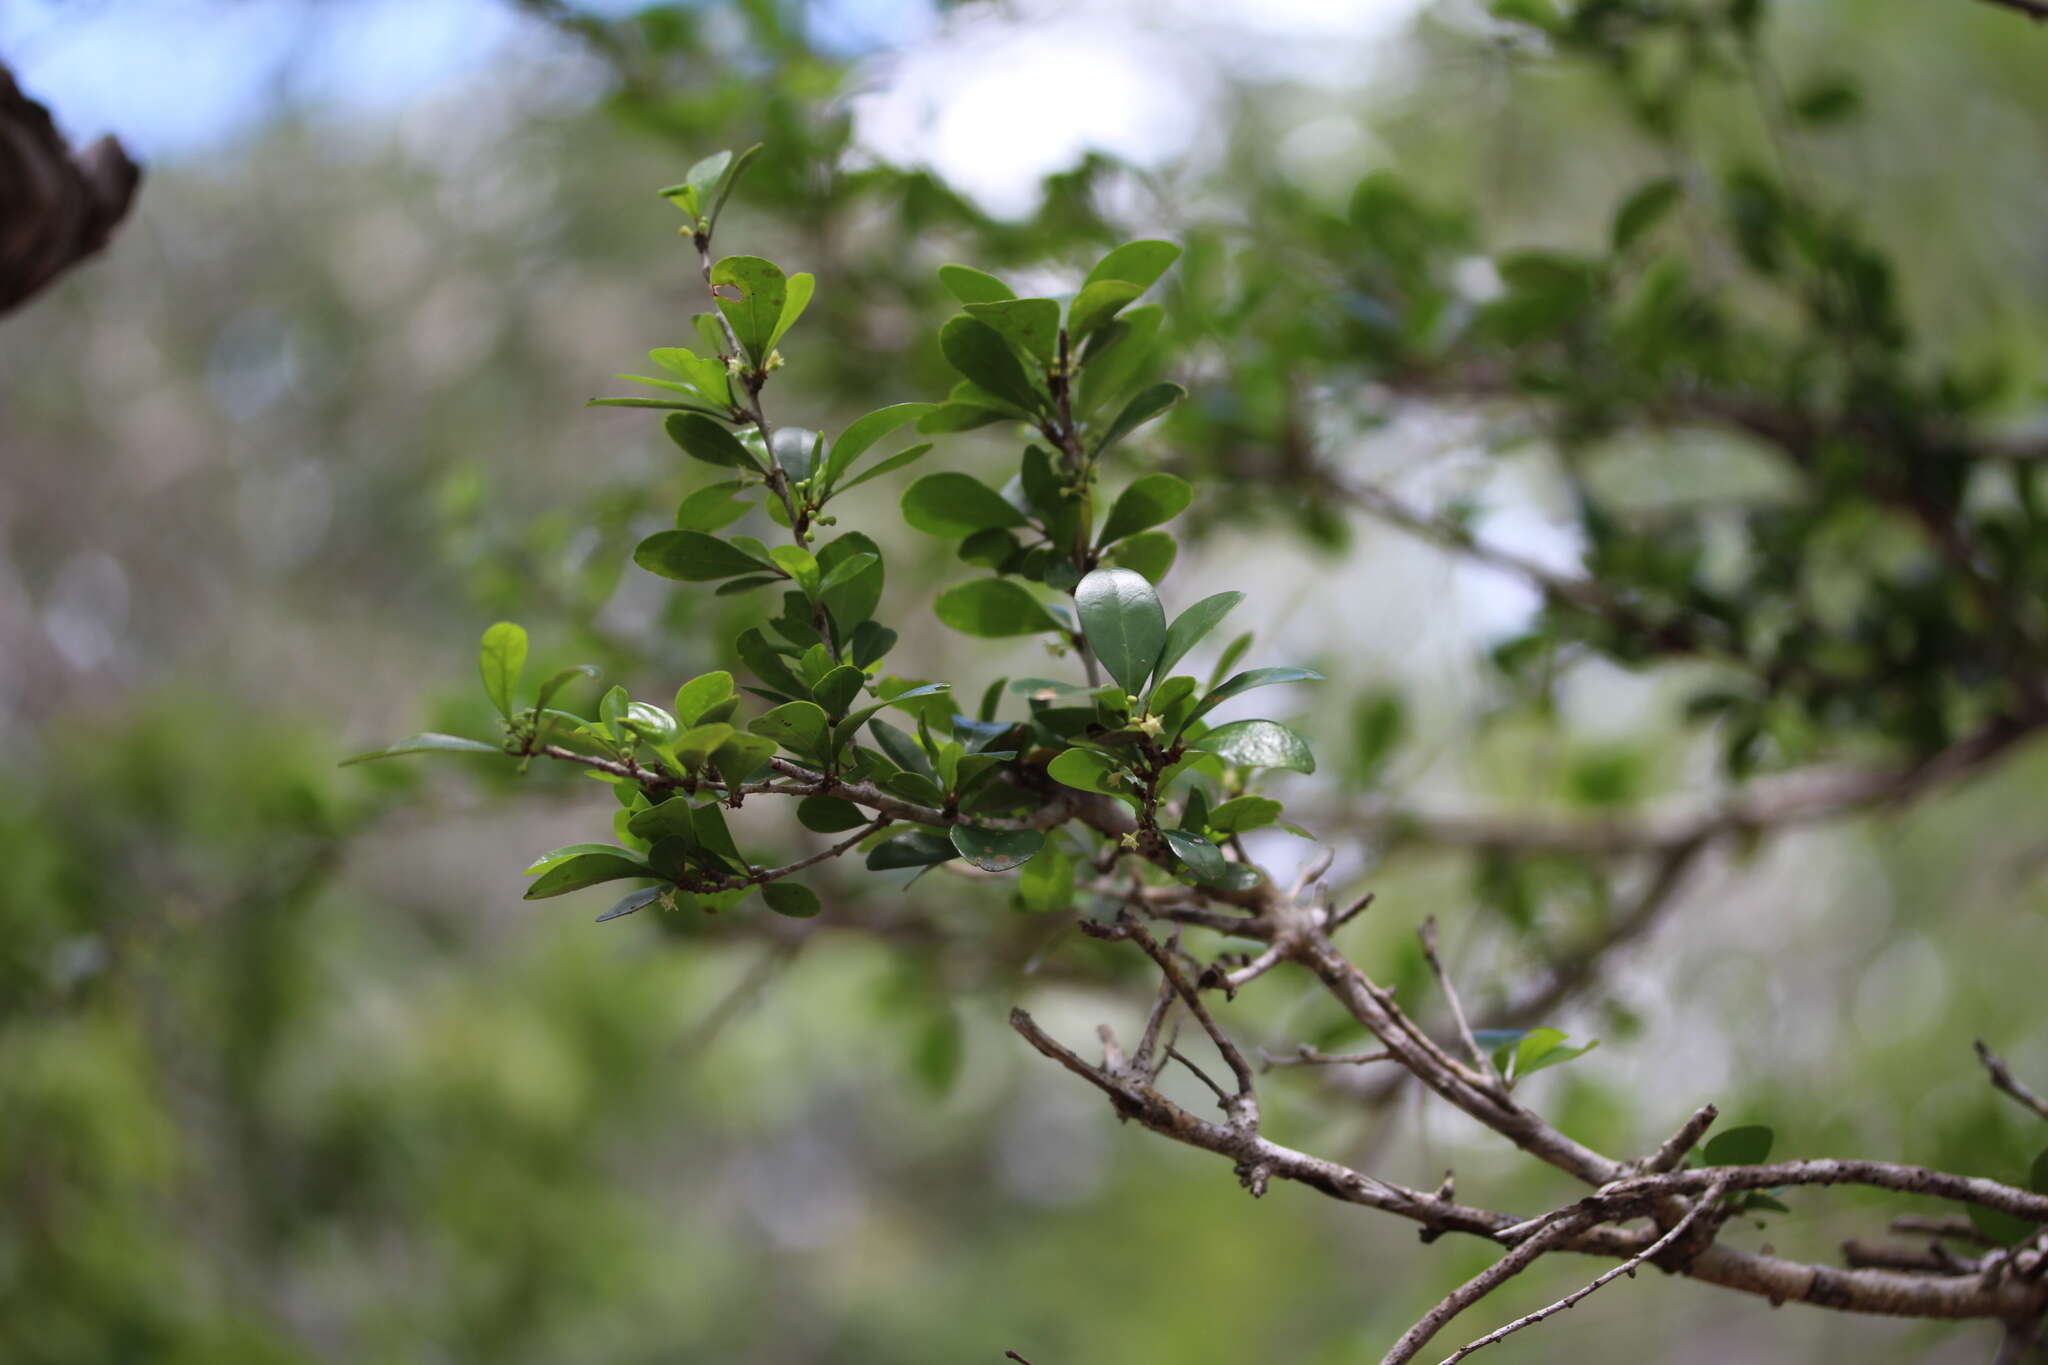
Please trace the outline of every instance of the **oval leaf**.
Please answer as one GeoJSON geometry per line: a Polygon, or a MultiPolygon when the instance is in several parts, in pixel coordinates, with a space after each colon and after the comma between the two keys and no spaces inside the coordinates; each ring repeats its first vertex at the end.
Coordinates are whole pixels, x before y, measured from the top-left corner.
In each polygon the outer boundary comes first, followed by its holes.
{"type": "Polygon", "coordinates": [[[1098,545],[1106,546],[1135,533],[1163,523],[1180,514],[1192,502],[1193,488],[1188,482],[1170,474],[1154,473],[1141,477],[1124,490],[1113,503],[1098,539],[1098,545]]]}
{"type": "Polygon", "coordinates": [[[1126,568],[1091,571],[1076,587],[1075,596],[1083,634],[1098,659],[1125,691],[1134,694],[1141,690],[1163,646],[1166,633],[1164,612],[1154,588],[1143,576],[1126,568]]]}
{"type": "Polygon", "coordinates": [[[1063,629],[1061,621],[1019,584],[1010,580],[993,578],[972,581],[940,593],[935,602],[935,612],[943,623],[966,634],[982,638],[1002,638],[1063,629]]]}
{"type": "Polygon", "coordinates": [[[1276,768],[1311,773],[1316,769],[1313,757],[1304,741],[1288,727],[1267,719],[1251,719],[1224,725],[1191,742],[1189,748],[1213,753],[1227,762],[1246,767],[1276,768]]]}
{"type": "Polygon", "coordinates": [[[968,474],[951,471],[926,475],[911,484],[900,500],[904,518],[911,526],[930,534],[957,539],[986,529],[1024,526],[1026,516],[994,490],[968,474]]]}
{"type": "Polygon", "coordinates": [[[951,843],[970,862],[986,871],[1004,872],[1022,865],[1038,853],[1045,843],[1045,834],[1036,830],[987,830],[957,824],[951,831],[951,843]]]}
{"type": "Polygon", "coordinates": [[[762,888],[763,899],[774,912],[788,917],[807,918],[817,916],[822,908],[819,897],[809,888],[792,882],[778,881],[765,884],[762,888]]]}

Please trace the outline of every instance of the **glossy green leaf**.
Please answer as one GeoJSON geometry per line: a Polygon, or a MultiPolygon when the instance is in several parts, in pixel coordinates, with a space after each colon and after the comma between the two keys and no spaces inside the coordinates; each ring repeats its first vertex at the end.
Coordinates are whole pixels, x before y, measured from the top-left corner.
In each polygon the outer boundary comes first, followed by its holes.
{"type": "Polygon", "coordinates": [[[1155,667],[1155,673],[1162,678],[1170,675],[1174,667],[1245,598],[1243,592],[1227,591],[1200,600],[1179,614],[1169,627],[1155,667]]]}
{"type": "Polygon", "coordinates": [[[442,733],[428,732],[414,735],[385,748],[355,755],[342,761],[338,766],[349,766],[387,758],[423,753],[449,752],[454,753],[484,753],[502,756],[507,752],[500,746],[442,733]]]}
{"type": "Polygon", "coordinates": [[[778,545],[769,550],[769,554],[775,565],[797,583],[807,594],[815,597],[820,587],[821,575],[817,560],[809,551],[793,545],[778,545]]]}
{"type": "Polygon", "coordinates": [[[1199,882],[1212,883],[1220,880],[1228,874],[1229,865],[1221,850],[1201,836],[1186,830],[1167,830],[1162,833],[1169,846],[1187,867],[1191,875],[1199,882]]]}
{"type": "Polygon", "coordinates": [[[1138,574],[1156,587],[1170,571],[1177,558],[1178,544],[1168,532],[1154,530],[1142,532],[1126,537],[1102,556],[1102,567],[1122,568],[1138,574]]]}
{"type": "Polygon", "coordinates": [[[761,894],[768,907],[777,914],[797,918],[810,918],[820,913],[822,905],[816,893],[807,887],[788,881],[774,881],[761,886],[761,894]]]}
{"type": "Polygon", "coordinates": [[[789,283],[782,270],[770,261],[754,256],[731,256],[718,261],[712,268],[710,280],[718,306],[756,369],[763,365],[787,303],[789,283]]]}
{"type": "Polygon", "coordinates": [[[842,798],[813,795],[799,801],[796,812],[799,822],[812,831],[822,833],[840,833],[869,823],[869,817],[861,808],[842,798]]]}
{"type": "Polygon", "coordinates": [[[959,854],[949,839],[935,833],[915,832],[894,836],[879,844],[867,854],[866,865],[870,870],[888,870],[926,866],[949,861],[959,854]]]}
{"type": "Polygon", "coordinates": [[[1216,806],[1207,815],[1207,826],[1220,834],[1227,835],[1242,833],[1270,825],[1278,818],[1283,809],[1281,802],[1258,796],[1240,796],[1216,806]]]}
{"type": "Polygon", "coordinates": [[[1022,865],[1035,856],[1047,841],[1044,833],[1037,830],[990,830],[955,824],[950,833],[952,845],[970,862],[986,871],[1004,872],[1022,865]]]}
{"type": "Polygon", "coordinates": [[[676,517],[676,528],[704,533],[715,532],[744,516],[751,506],[750,502],[735,496],[748,486],[744,482],[735,480],[710,485],[687,496],[679,504],[676,517]]]}
{"type": "MultiPolygon", "coordinates": [[[[1095,452],[1098,456],[1119,442],[1139,427],[1159,416],[1185,397],[1187,391],[1177,383],[1165,382],[1149,387],[1132,398],[1105,430],[1095,446],[1095,452]]],[[[1175,515],[1186,506],[1187,499],[1183,499],[1180,507],[1165,515],[1175,515]]],[[[1168,475],[1153,475],[1152,478],[1172,478],[1168,475]]]]}
{"type": "Polygon", "coordinates": [[[503,717],[509,719],[513,713],[517,689],[522,677],[528,650],[528,638],[523,628],[512,622],[498,622],[487,629],[481,640],[479,666],[485,691],[503,717]]]}
{"type": "Polygon", "coordinates": [[[1119,495],[1111,507],[1098,538],[1098,544],[1106,546],[1135,533],[1163,523],[1180,514],[1192,502],[1193,488],[1185,481],[1171,474],[1153,473],[1137,479],[1119,495]]]}
{"type": "Polygon", "coordinates": [[[827,488],[833,488],[862,456],[883,438],[907,424],[918,420],[933,410],[933,403],[906,402],[888,406],[867,414],[850,423],[832,443],[825,463],[824,482],[827,488]]]}
{"type": "Polygon", "coordinates": [[[842,665],[831,670],[812,687],[813,698],[832,716],[844,716],[853,702],[859,698],[867,677],[862,670],[851,665],[842,665]]]}
{"type": "Polygon", "coordinates": [[[814,702],[798,700],[776,707],[751,721],[747,727],[750,732],[769,738],[802,756],[822,756],[829,725],[825,712],[814,702]]]}
{"type": "Polygon", "coordinates": [[[1302,738],[1283,724],[1265,719],[1251,719],[1221,726],[1189,744],[1190,748],[1213,753],[1227,762],[1245,767],[1279,768],[1311,774],[1315,768],[1314,758],[1302,738]]]}
{"type": "Polygon", "coordinates": [[[658,532],[644,540],[635,548],[634,559],[642,568],[661,576],[681,581],[709,581],[762,572],[765,566],[749,554],[725,540],[698,532],[677,530],[658,532]]]}
{"type": "Polygon", "coordinates": [[[1022,526],[1026,516],[994,490],[968,474],[951,471],[926,475],[912,483],[901,498],[902,517],[913,527],[929,534],[955,539],[986,529],[1022,526]]]}
{"type": "Polygon", "coordinates": [[[712,417],[694,413],[676,413],[665,420],[664,429],[671,441],[690,456],[711,465],[760,472],[762,467],[760,462],[727,427],[712,417]]]}
{"type": "Polygon", "coordinates": [[[1104,280],[1125,281],[1141,289],[1150,288],[1181,255],[1181,248],[1176,244],[1165,240],[1147,239],[1121,245],[1106,255],[1091,271],[1084,283],[1091,285],[1104,280]]]}
{"type": "Polygon", "coordinates": [[[734,732],[711,754],[710,763],[722,781],[732,787],[753,779],[771,759],[776,749],[775,741],[763,736],[734,732]]]}
{"type": "Polygon", "coordinates": [[[951,365],[975,385],[1027,412],[1037,412],[1044,404],[1006,340],[993,328],[976,318],[960,315],[949,320],[940,331],[940,348],[951,365]]]}
{"type": "Polygon", "coordinates": [[[885,572],[878,545],[861,532],[849,532],[818,550],[818,563],[824,574],[818,597],[843,635],[854,630],[873,615],[879,604],[885,582],[885,572]]]}
{"type": "Polygon", "coordinates": [[[1091,571],[1076,588],[1075,597],[1082,632],[1097,658],[1125,691],[1134,694],[1141,690],[1163,646],[1166,633],[1164,613],[1155,589],[1144,577],[1126,568],[1091,571]]]}
{"type": "Polygon", "coordinates": [[[984,638],[1001,638],[1063,629],[1062,623],[1026,589],[1012,580],[991,578],[971,581],[940,593],[935,602],[935,612],[943,623],[968,635],[984,638]]]}
{"type": "Polygon", "coordinates": [[[1030,298],[966,304],[966,313],[988,324],[1015,347],[1048,366],[1056,360],[1060,319],[1060,308],[1052,299],[1030,298]]]}
{"type": "Polygon", "coordinates": [[[734,695],[734,680],[729,672],[718,670],[695,677],[679,687],[674,697],[674,710],[680,723],[686,726],[697,724],[711,707],[734,695]]]}
{"type": "Polygon", "coordinates": [[[610,881],[631,878],[654,877],[658,875],[651,866],[620,849],[609,853],[583,853],[557,863],[540,876],[524,893],[524,899],[542,899],[564,894],[610,881]]]}

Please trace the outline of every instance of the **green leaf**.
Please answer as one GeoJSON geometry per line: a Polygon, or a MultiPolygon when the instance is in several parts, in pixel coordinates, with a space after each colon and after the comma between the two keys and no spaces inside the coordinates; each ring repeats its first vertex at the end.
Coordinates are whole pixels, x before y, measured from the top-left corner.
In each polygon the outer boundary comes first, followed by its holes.
{"type": "Polygon", "coordinates": [[[1220,849],[1201,836],[1185,830],[1167,830],[1162,833],[1166,841],[1197,881],[1205,883],[1217,882],[1228,874],[1229,864],[1220,849]]]}
{"type": "Polygon", "coordinates": [[[878,545],[860,532],[849,532],[818,550],[818,563],[825,576],[819,591],[819,599],[830,614],[842,637],[854,631],[871,617],[879,604],[885,581],[885,572],[878,545]]]}
{"type": "Polygon", "coordinates": [[[1180,514],[1192,502],[1193,488],[1188,482],[1170,474],[1152,473],[1137,479],[1118,496],[1112,505],[1098,538],[1098,545],[1106,546],[1135,533],[1163,523],[1180,514]]]}
{"type": "Polygon", "coordinates": [[[985,529],[1014,527],[1026,524],[1026,516],[995,491],[968,474],[950,471],[926,475],[912,483],[901,498],[903,518],[916,529],[955,540],[985,529]]]}
{"type": "Polygon", "coordinates": [[[1323,680],[1323,675],[1311,669],[1295,667],[1271,667],[1245,671],[1235,675],[1208,693],[1189,716],[1190,720],[1200,717],[1224,701],[1263,686],[1323,680]]]}
{"type": "Polygon", "coordinates": [[[736,732],[733,726],[724,722],[713,722],[688,727],[678,734],[670,747],[679,762],[692,772],[700,770],[709,761],[712,754],[730,740],[736,732]]]}
{"type": "Polygon", "coordinates": [[[764,900],[772,911],[785,916],[797,918],[813,917],[820,913],[822,906],[819,897],[807,887],[789,881],[777,881],[762,885],[761,892],[764,900]]]}
{"type": "Polygon", "coordinates": [[[1000,638],[1065,629],[1059,619],[1020,584],[1008,579],[989,578],[971,581],[940,593],[935,601],[935,612],[943,623],[968,635],[984,638],[1000,638]]]}
{"type": "Polygon", "coordinates": [[[545,711],[554,697],[568,684],[580,677],[597,678],[601,671],[594,665],[582,664],[562,669],[549,676],[539,687],[535,704],[535,711],[545,711]]]}
{"type": "Polygon", "coordinates": [[[979,387],[1026,412],[1037,412],[1044,404],[1007,342],[993,327],[975,318],[962,315],[949,319],[940,332],[941,351],[957,371],[979,387]]]}
{"type": "Polygon", "coordinates": [[[869,822],[869,818],[858,806],[841,798],[815,795],[806,797],[799,801],[796,812],[799,822],[812,831],[822,833],[837,833],[856,828],[869,822]]]}
{"type": "Polygon", "coordinates": [[[1014,418],[1017,414],[983,405],[958,401],[950,401],[939,406],[919,422],[918,431],[923,434],[945,434],[963,432],[1014,418]]]}
{"type": "Polygon", "coordinates": [[[741,481],[736,480],[710,485],[685,497],[677,508],[676,528],[704,533],[717,531],[737,520],[750,509],[751,504],[735,496],[749,485],[741,481]]]}
{"type": "Polygon", "coordinates": [[[773,740],[758,735],[735,733],[730,736],[712,753],[710,761],[722,781],[732,787],[752,779],[773,756],[776,746],[773,740]]]}
{"type": "Polygon", "coordinates": [[[1251,719],[1224,725],[1191,742],[1188,748],[1213,753],[1230,763],[1245,767],[1277,768],[1309,773],[1315,770],[1314,759],[1305,742],[1288,727],[1267,719],[1251,719]]]}
{"type": "Polygon", "coordinates": [[[742,175],[760,152],[764,144],[757,143],[742,151],[727,164],[719,176],[715,190],[712,194],[709,209],[705,216],[705,228],[708,233],[713,228],[726,202],[742,175]]]}
{"type": "Polygon", "coordinates": [[[958,265],[939,266],[938,275],[943,286],[963,304],[995,302],[1015,298],[1014,292],[998,278],[974,268],[958,265]]]}
{"type": "Polygon", "coordinates": [[[661,410],[707,416],[721,415],[704,403],[685,400],[672,400],[636,397],[600,397],[586,400],[585,406],[603,406],[661,410]]]}
{"type": "Polygon", "coordinates": [[[734,695],[734,680],[729,672],[718,670],[695,677],[679,687],[674,698],[674,710],[680,723],[686,726],[693,726],[699,722],[710,708],[734,695]]]}
{"type": "Polygon", "coordinates": [[[596,922],[602,923],[633,913],[658,900],[670,888],[662,886],[655,886],[635,891],[620,899],[610,908],[596,917],[596,922]]]}
{"type": "Polygon", "coordinates": [[[1082,633],[1098,659],[1125,691],[1134,694],[1141,690],[1163,646],[1166,632],[1164,612],[1154,588],[1144,577],[1126,568],[1091,571],[1076,587],[1075,596],[1082,633]]]}
{"type": "Polygon", "coordinates": [[[682,581],[708,581],[757,573],[767,566],[743,550],[724,540],[698,532],[677,530],[658,532],[644,540],[636,548],[633,559],[643,568],[660,576],[682,581]]]}
{"type": "Polygon", "coordinates": [[[1085,284],[1091,285],[1103,281],[1125,281],[1143,290],[1155,283],[1180,256],[1181,248],[1176,244],[1165,240],[1147,239],[1121,245],[1106,255],[1088,275],[1085,284]]]}
{"type": "Polygon", "coordinates": [[[1072,904],[1075,890],[1075,875],[1072,861],[1055,842],[1049,840],[1023,867],[1018,882],[1018,896],[1027,909],[1041,913],[1063,910],[1072,904]]]}
{"type": "Polygon", "coordinates": [[[693,837],[698,845],[728,863],[734,870],[744,872],[747,867],[732,838],[720,806],[715,801],[694,807],[692,813],[693,837]]]}
{"type": "Polygon", "coordinates": [[[527,634],[522,627],[510,622],[498,622],[487,629],[482,638],[479,659],[480,670],[486,692],[502,716],[509,720],[514,710],[515,695],[522,676],[528,650],[527,634]]]}
{"type": "Polygon", "coordinates": [[[1056,360],[1060,317],[1059,305],[1051,299],[1031,298],[966,304],[965,313],[988,324],[1014,346],[1049,366],[1056,360]]]}
{"type": "Polygon", "coordinates": [[[831,670],[811,688],[814,699],[832,716],[844,716],[851,705],[860,695],[867,676],[861,669],[850,665],[841,665],[831,670]]]}
{"type": "Polygon", "coordinates": [[[1566,1047],[1562,1045],[1566,1035],[1555,1029],[1539,1028],[1530,1031],[1517,1045],[1510,1066],[1510,1075],[1515,1081],[1548,1067],[1568,1062],[1599,1046],[1597,1039],[1579,1047],[1566,1047]]]}
{"type": "Polygon", "coordinates": [[[664,420],[664,429],[669,438],[688,455],[710,465],[762,472],[762,465],[728,429],[714,418],[696,413],[677,413],[664,420]]]}
{"type": "Polygon", "coordinates": [[[1370,783],[1376,779],[1398,745],[1406,726],[1405,705],[1399,692],[1385,690],[1360,700],[1355,711],[1353,760],[1359,780],[1370,783]]]}
{"type": "Polygon", "coordinates": [[[618,854],[624,851],[613,845],[598,843],[578,843],[557,848],[543,854],[522,870],[523,875],[536,875],[575,856],[588,853],[603,854],[618,854]]]}
{"type": "Polygon", "coordinates": [[[786,296],[778,319],[769,337],[766,349],[772,350],[800,317],[807,307],[815,289],[815,279],[810,273],[799,273],[788,278],[786,296]]]}
{"type": "Polygon", "coordinates": [[[832,444],[825,464],[824,485],[832,489],[857,460],[884,437],[905,425],[921,418],[934,409],[932,403],[906,402],[888,406],[862,416],[847,426],[832,444]]]}
{"type": "Polygon", "coordinates": [[[582,853],[557,863],[544,872],[525,892],[524,898],[529,900],[553,897],[608,881],[659,876],[652,867],[620,849],[607,853],[582,853]]]}
{"type": "Polygon", "coordinates": [[[950,839],[933,833],[915,832],[895,836],[879,844],[867,854],[866,865],[869,870],[888,870],[912,867],[921,867],[949,861],[958,855],[950,839]]]}
{"type": "Polygon", "coordinates": [[[722,259],[712,267],[710,280],[718,306],[756,369],[762,368],[787,304],[789,283],[781,269],[769,260],[750,256],[732,256],[722,259]]]}
{"type": "Polygon", "coordinates": [[[348,766],[388,758],[421,753],[447,752],[466,753],[485,753],[502,756],[507,752],[500,746],[442,733],[427,732],[412,736],[385,748],[358,754],[342,761],[338,766],[348,766]]]}
{"type": "Polygon", "coordinates": [[[1134,301],[1144,292],[1142,287],[1125,281],[1099,280],[1084,286],[1069,306],[1068,327],[1071,342],[1077,344],[1086,339],[1089,334],[1112,319],[1120,310],[1134,301]]]}
{"type": "Polygon", "coordinates": [[[779,545],[770,549],[769,554],[775,565],[797,583],[807,595],[815,598],[820,588],[821,576],[817,560],[810,552],[794,545],[779,545]]]}
{"type": "Polygon", "coordinates": [[[1282,803],[1269,798],[1254,796],[1240,796],[1219,805],[1208,813],[1207,826],[1218,833],[1226,835],[1243,833],[1272,824],[1283,811],[1282,803]]]}
{"type": "MultiPolygon", "coordinates": [[[[1095,447],[1095,454],[1100,455],[1142,425],[1163,413],[1186,396],[1186,390],[1178,383],[1164,382],[1149,387],[1132,398],[1105,431],[1095,447]]],[[[1152,522],[1142,523],[1148,526],[1176,514],[1188,503],[1185,497],[1179,507],[1152,522]]],[[[1147,477],[1172,478],[1162,474],[1147,477]]]]}
{"type": "Polygon", "coordinates": [[[1767,1159],[1774,1141],[1774,1132],[1770,1127],[1762,1125],[1746,1125],[1725,1130],[1710,1138],[1702,1150],[1702,1158],[1708,1166],[1734,1166],[1763,1164],[1767,1159]]]}
{"type": "Polygon", "coordinates": [[[1650,181],[1631,194],[1616,212],[1612,228],[1612,245],[1617,252],[1625,250],[1651,230],[1666,217],[1682,196],[1682,186],[1678,179],[1667,177],[1650,181]]]}
{"type": "Polygon", "coordinates": [[[649,359],[658,366],[681,376],[710,402],[711,406],[722,413],[735,407],[729,376],[724,361],[715,355],[700,356],[685,347],[658,348],[649,352],[649,359]]]}
{"type": "Polygon", "coordinates": [[[1055,756],[1047,765],[1047,775],[1061,784],[1081,790],[1110,795],[1121,795],[1125,790],[1115,765],[1104,755],[1088,749],[1070,748],[1055,756]]]}
{"type": "Polygon", "coordinates": [[[1170,625],[1154,671],[1161,678],[1170,675],[1172,670],[1189,651],[1212,631],[1230,611],[1244,600],[1243,592],[1227,591],[1202,599],[1179,614],[1170,625]]]}
{"type": "Polygon", "coordinates": [[[1141,532],[1125,538],[1105,553],[1101,562],[1104,567],[1123,568],[1139,574],[1156,587],[1170,570],[1177,557],[1178,544],[1168,532],[1154,530],[1141,532]]]}
{"type": "Polygon", "coordinates": [[[2030,1166],[2028,1182],[2028,1188],[2036,1193],[2048,1195],[2048,1148],[2044,1148],[2041,1152],[2037,1153],[2030,1166]]]}
{"type": "Polygon", "coordinates": [[[1046,836],[1039,830],[990,830],[955,824],[951,830],[951,843],[968,861],[985,871],[1004,872],[1023,865],[1039,852],[1046,842],[1046,836]]]}
{"type": "Polygon", "coordinates": [[[813,702],[798,700],[776,707],[751,721],[747,727],[750,732],[767,737],[803,756],[823,756],[825,739],[829,726],[825,712],[813,702]]]}

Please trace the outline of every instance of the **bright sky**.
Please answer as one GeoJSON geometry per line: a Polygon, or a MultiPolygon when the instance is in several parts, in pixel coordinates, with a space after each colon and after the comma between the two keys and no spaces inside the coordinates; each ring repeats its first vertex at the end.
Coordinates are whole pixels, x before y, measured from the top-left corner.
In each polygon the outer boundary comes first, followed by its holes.
{"type": "MultiPolygon", "coordinates": [[[[828,0],[813,11],[816,37],[837,50],[870,57],[865,92],[856,102],[862,142],[892,161],[929,164],[1003,214],[1028,212],[1038,180],[1092,146],[1144,163],[1186,151],[1202,134],[1209,73],[1226,61],[1235,73],[1356,82],[1378,40],[1413,15],[1421,0],[1024,0],[938,13],[930,0],[828,0]]],[[[215,146],[257,123],[282,100],[349,118],[396,114],[422,98],[523,54],[538,54],[561,42],[501,0],[352,0],[346,4],[258,0],[13,0],[0,6],[0,55],[75,139],[113,132],[144,160],[164,160],[215,146]]],[[[634,0],[596,0],[588,8],[627,10],[634,0]]]]}

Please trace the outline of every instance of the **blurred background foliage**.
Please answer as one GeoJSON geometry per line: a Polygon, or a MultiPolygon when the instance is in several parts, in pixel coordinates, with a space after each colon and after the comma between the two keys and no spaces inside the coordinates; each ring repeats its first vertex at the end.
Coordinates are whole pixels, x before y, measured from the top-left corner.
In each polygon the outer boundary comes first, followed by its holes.
{"type": "MultiPolygon", "coordinates": [[[[334,768],[337,757],[420,727],[492,733],[469,663],[482,624],[517,615],[550,665],[590,660],[650,696],[709,666],[711,630],[745,609],[629,571],[626,554],[687,485],[646,415],[580,406],[685,329],[700,287],[656,188],[710,149],[767,143],[720,241],[818,274],[819,292],[774,392],[781,420],[833,429],[869,407],[943,392],[936,265],[959,259],[1057,290],[1120,237],[1165,234],[1189,248],[1164,302],[1190,404],[1119,459],[1189,473],[1201,491],[1168,601],[1234,587],[1253,594],[1263,646],[1335,679],[1295,716],[1325,759],[1290,802],[1339,851],[1333,882],[1380,896],[1350,946],[1409,996],[1425,990],[1411,927],[1436,913],[1475,1000],[1492,1009],[1610,925],[1654,869],[1636,860],[1426,842],[1389,814],[1415,809],[1603,817],[1718,791],[1725,769],[1930,750],[2003,702],[1958,660],[2040,626],[2039,535],[2015,521],[2016,617],[1882,599],[1952,633],[1847,659],[1833,691],[1772,693],[1745,719],[1694,707],[1711,667],[1584,660],[1531,687],[1520,641],[1574,639],[1519,578],[1448,557],[1335,494],[1370,478],[1561,573],[1668,543],[1720,543],[1738,611],[1812,569],[1850,603],[1925,571],[1868,509],[1766,538],[1724,510],[1783,502],[1782,475],[1725,435],[1614,431],[1656,361],[1566,339],[1556,364],[1584,379],[1543,423],[1470,391],[1422,402],[1395,380],[1442,380],[1430,332],[1521,287],[1501,252],[1607,253],[1615,206],[1657,176],[1699,188],[1758,164],[1890,261],[1895,291],[1840,325],[1859,339],[1801,369],[1786,303],[1701,212],[1671,226],[1703,301],[1754,328],[1714,357],[1745,382],[1859,396],[1870,377],[2028,438],[2043,394],[2048,38],[1992,7],[1816,0],[1759,11],[1753,43],[1707,51],[1681,26],[1539,34],[1464,6],[780,3],[617,6],[44,0],[0,26],[0,58],[75,123],[90,95],[151,164],[137,214],[106,254],[0,331],[0,1355],[8,1361],[982,1361],[1365,1359],[1483,1256],[1285,1188],[1254,1204],[1213,1160],[1129,1131],[1003,1029],[1019,998],[1065,1036],[1138,1017],[1113,956],[943,875],[904,893],[840,874],[815,925],[631,921],[595,928],[597,899],[521,903],[516,869],[605,809],[584,783],[466,758],[420,773],[334,768]]],[[[2016,1178],[2039,1144],[1970,1063],[1973,1035],[2044,1078],[2042,761],[2028,750],[1968,784],[1874,816],[1716,846],[1657,923],[1544,1020],[1604,1046],[1530,1086],[1568,1133],[1619,1151],[1653,1142],[1702,1099],[1777,1128],[1780,1155],[1869,1155],[2016,1178]]],[[[1520,1359],[1976,1359],[1974,1336],[1786,1309],[1649,1276],[1499,1349],[1520,1359]]],[[[1334,1098],[1324,1076],[1272,1073],[1269,1132],[1424,1186],[1455,1163],[1461,1196],[1514,1209],[1559,1196],[1554,1180],[1406,1094],[1334,1098]]],[[[1033,655],[943,635],[918,589],[967,574],[943,547],[894,529],[895,480],[848,500],[890,544],[899,668],[977,685],[1033,655]]],[[[1271,1046],[1352,1043],[1297,985],[1269,977],[1244,1003],[1271,1046]]],[[[1889,1206],[1811,1194],[1805,1217],[1755,1237],[1820,1260],[1889,1206]]],[[[1269,830],[1255,851],[1285,871],[1311,846],[1269,830]]],[[[977,468],[979,436],[932,457],[977,468]]]]}

